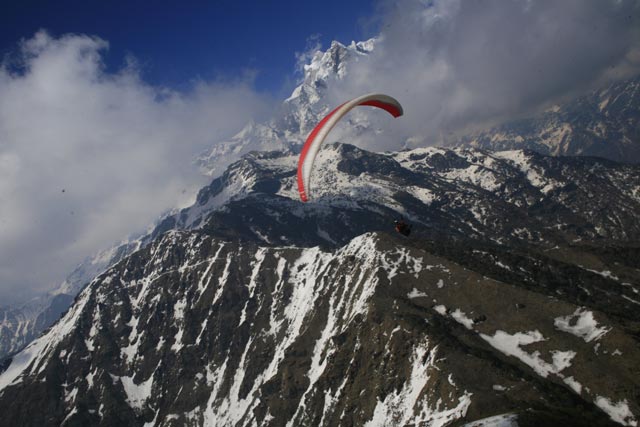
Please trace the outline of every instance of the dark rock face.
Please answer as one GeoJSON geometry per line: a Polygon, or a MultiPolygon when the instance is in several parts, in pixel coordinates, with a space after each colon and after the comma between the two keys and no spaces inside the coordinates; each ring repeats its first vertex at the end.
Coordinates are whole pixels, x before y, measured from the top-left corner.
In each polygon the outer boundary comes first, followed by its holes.
{"type": "Polygon", "coordinates": [[[640,163],[640,85],[640,76],[626,81],[614,84],[609,87],[578,98],[537,116],[507,123],[486,131],[480,132],[457,141],[456,145],[493,150],[530,149],[545,154],[560,155],[596,156],[622,162],[640,163]]]}
{"type": "MultiPolygon", "coordinates": [[[[67,316],[35,344],[44,347],[18,382],[3,389],[0,404],[5,420],[24,420],[24,425],[96,424],[103,425],[142,425],[150,421],[157,425],[283,425],[290,421],[297,425],[370,425],[453,422],[458,419],[471,420],[505,412],[522,413],[523,420],[571,420],[571,425],[610,425],[609,419],[591,403],[602,395],[615,402],[638,394],[638,383],[632,372],[638,368],[639,353],[635,342],[615,321],[599,311],[596,316],[601,327],[611,328],[595,344],[554,327],[554,319],[574,314],[578,306],[522,287],[493,280],[385,234],[364,234],[338,250],[257,247],[253,244],[219,240],[198,232],[171,232],[100,276],[84,290],[67,316]],[[501,352],[503,335],[515,338],[515,358],[501,352]],[[579,396],[571,391],[566,382],[583,387],[579,396]],[[607,384],[614,378],[619,391],[607,390],[607,384]],[[608,372],[607,379],[592,375],[593,370],[608,372]],[[31,412],[44,401],[49,409],[31,412]]],[[[628,400],[632,412],[638,409],[628,400]]]]}
{"type": "Polygon", "coordinates": [[[639,313],[640,168],[591,158],[555,158],[524,151],[493,153],[476,150],[424,149],[380,155],[337,144],[320,152],[312,202],[303,204],[296,199],[294,153],[254,153],[234,165],[201,193],[195,205],[168,218],[140,247],[88,284],[62,319],[37,340],[0,366],[0,425],[222,425],[226,426],[339,425],[460,425],[501,414],[521,425],[634,425],[640,413],[640,317],[639,313]],[[415,228],[409,239],[389,232],[400,208],[415,228]]]}

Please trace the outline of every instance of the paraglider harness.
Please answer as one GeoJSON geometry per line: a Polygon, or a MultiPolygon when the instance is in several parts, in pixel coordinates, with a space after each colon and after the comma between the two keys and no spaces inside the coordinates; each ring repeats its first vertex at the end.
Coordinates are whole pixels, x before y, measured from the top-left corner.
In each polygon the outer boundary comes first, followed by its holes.
{"type": "Polygon", "coordinates": [[[402,218],[399,220],[395,220],[394,222],[395,226],[395,230],[399,233],[405,236],[409,236],[410,235],[412,226],[405,223],[403,219],[402,218]]]}

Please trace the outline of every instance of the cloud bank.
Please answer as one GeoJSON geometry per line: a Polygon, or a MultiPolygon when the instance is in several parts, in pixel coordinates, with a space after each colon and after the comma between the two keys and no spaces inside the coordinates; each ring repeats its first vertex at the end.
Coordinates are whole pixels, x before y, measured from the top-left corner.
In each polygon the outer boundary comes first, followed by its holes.
{"type": "Polygon", "coordinates": [[[398,149],[404,144],[411,146],[439,144],[453,135],[534,111],[566,97],[575,95],[613,80],[628,77],[640,72],[640,3],[633,0],[431,0],[381,1],[379,18],[382,30],[375,49],[369,57],[354,64],[346,78],[333,84],[329,103],[336,105],[348,97],[378,90],[397,97],[407,112],[401,121],[378,124],[382,132],[374,142],[362,143],[370,149],[398,149]]]}
{"type": "Polygon", "coordinates": [[[188,94],[146,85],[132,61],[117,72],[106,72],[101,59],[109,44],[99,38],[77,35],[54,38],[40,31],[32,38],[21,43],[18,55],[0,66],[0,305],[22,300],[59,282],[86,256],[107,247],[131,233],[143,230],[163,212],[189,200],[206,179],[198,173],[192,163],[196,155],[237,131],[249,120],[262,120],[271,110],[271,101],[254,90],[250,76],[231,81],[195,82],[188,94]]]}

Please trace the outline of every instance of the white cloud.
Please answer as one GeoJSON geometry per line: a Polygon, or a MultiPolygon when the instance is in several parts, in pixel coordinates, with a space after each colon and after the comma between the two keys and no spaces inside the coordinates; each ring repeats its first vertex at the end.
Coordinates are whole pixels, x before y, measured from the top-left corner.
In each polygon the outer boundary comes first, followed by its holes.
{"type": "Polygon", "coordinates": [[[307,38],[306,43],[305,49],[301,52],[295,52],[296,64],[296,71],[302,78],[304,75],[304,67],[312,61],[314,55],[321,50],[320,34],[313,34],[307,38]]]}
{"type": "MultiPolygon", "coordinates": [[[[455,0],[388,0],[381,2],[382,33],[373,53],[353,66],[344,80],[330,86],[332,90],[330,104],[338,104],[348,97],[374,91],[387,93],[398,98],[405,108],[405,117],[401,120],[379,124],[381,131],[376,140],[362,145],[376,149],[397,149],[410,138],[418,145],[440,144],[449,134],[488,125],[534,111],[560,99],[603,84],[608,80],[628,77],[640,72],[639,50],[640,46],[640,3],[630,0],[499,0],[477,1],[455,0]]],[[[349,140],[358,139],[353,135],[349,135],[349,140]]]]}
{"type": "Polygon", "coordinates": [[[146,227],[164,211],[186,201],[208,179],[199,175],[192,162],[197,154],[236,132],[250,119],[261,120],[270,110],[270,100],[253,90],[251,76],[232,81],[198,82],[187,94],[151,86],[142,81],[133,61],[116,73],[106,72],[101,57],[109,44],[98,38],[72,34],[55,39],[42,31],[20,45],[20,58],[0,67],[0,302],[7,303],[46,289],[62,278],[87,255],[146,227]]]}

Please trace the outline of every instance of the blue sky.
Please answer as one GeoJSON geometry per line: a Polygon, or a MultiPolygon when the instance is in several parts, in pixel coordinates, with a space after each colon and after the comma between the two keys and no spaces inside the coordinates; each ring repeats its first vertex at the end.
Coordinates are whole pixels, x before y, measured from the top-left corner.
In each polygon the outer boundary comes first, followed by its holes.
{"type": "Polygon", "coordinates": [[[0,22],[0,51],[3,55],[16,49],[19,40],[31,38],[38,30],[45,29],[54,37],[69,33],[76,33],[97,36],[109,42],[109,49],[104,58],[109,69],[114,70],[121,67],[127,55],[132,55],[139,61],[145,81],[178,89],[188,87],[194,79],[208,80],[233,77],[248,70],[256,71],[256,88],[280,95],[290,89],[294,77],[295,53],[305,50],[307,40],[314,35],[320,35],[320,41],[326,48],[332,39],[347,42],[368,37],[376,32],[371,19],[375,10],[375,0],[324,0],[320,3],[295,0],[265,1],[240,1],[228,0],[183,2],[171,1],[60,1],[24,0],[13,2],[4,2],[0,22]]]}

